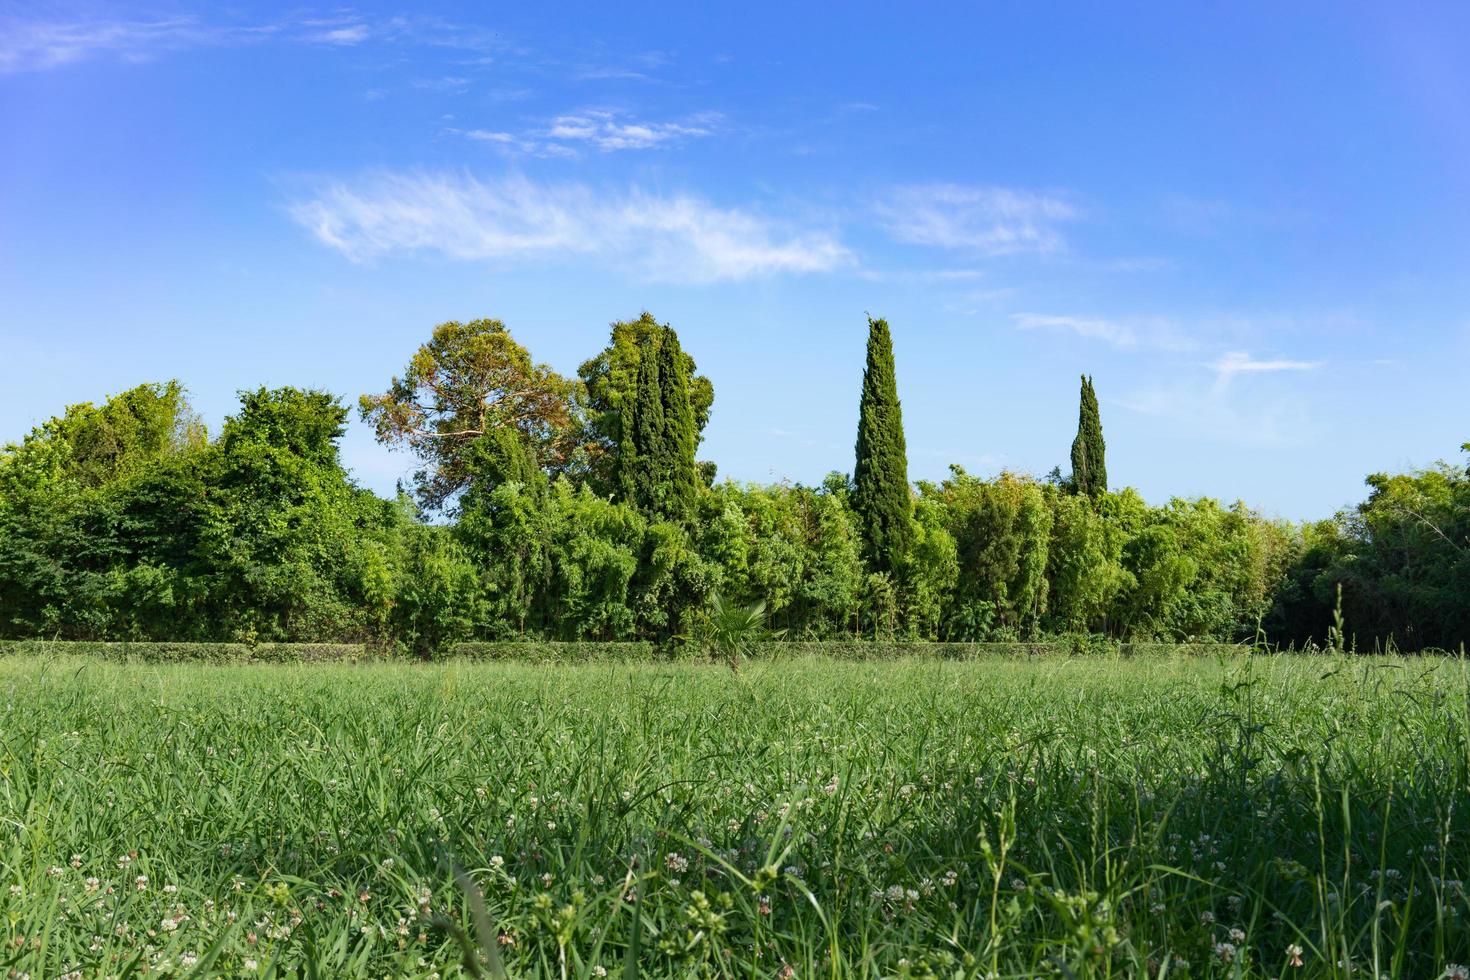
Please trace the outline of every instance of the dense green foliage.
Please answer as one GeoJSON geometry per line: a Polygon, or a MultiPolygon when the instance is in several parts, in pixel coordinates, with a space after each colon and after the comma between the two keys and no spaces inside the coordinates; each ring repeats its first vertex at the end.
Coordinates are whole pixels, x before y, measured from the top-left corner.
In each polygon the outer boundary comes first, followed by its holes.
{"type": "Polygon", "coordinates": [[[865,555],[871,567],[879,573],[892,573],[902,568],[913,540],[911,492],[907,474],[907,457],[890,330],[886,320],[870,318],[866,360],[861,393],[852,498],[865,544],[865,555]]]}
{"type": "Polygon", "coordinates": [[[383,500],[353,484],[337,455],[348,412],[334,395],[288,388],[247,391],[217,437],[209,439],[177,382],[135,387],[101,404],[74,405],[0,452],[0,638],[241,642],[349,642],[431,656],[455,643],[524,639],[674,642],[707,640],[714,594],[734,609],[762,602],[770,628],[793,640],[854,637],[975,642],[1086,634],[1119,640],[1252,641],[1372,648],[1457,648],[1470,639],[1470,476],[1458,467],[1370,477],[1367,501],[1327,522],[1297,526],[1204,498],[1150,506],[1131,489],[1107,490],[1092,380],[1084,378],[1073,482],[1008,473],[982,478],[956,468],[945,481],[908,484],[890,333],[883,320],[871,320],[853,478],[834,473],[819,485],[712,483],[695,454],[714,394],[671,328],[648,316],[613,325],[608,347],[568,380],[537,364],[497,320],[441,324],[386,393],[363,398],[362,411],[385,443],[418,456],[417,499],[383,500]]]}
{"type": "Polygon", "coordinates": [[[617,450],[622,496],[644,512],[675,520],[686,520],[696,504],[701,482],[695,456],[699,434],[690,394],[690,359],[683,352],[675,332],[666,326],[646,332],[640,341],[636,385],[632,398],[625,401],[618,430],[625,435],[617,450]]]}
{"type": "Polygon", "coordinates": [[[1082,376],[1081,384],[1078,431],[1071,448],[1071,461],[1072,465],[1071,484],[1075,491],[1092,497],[1106,492],[1108,483],[1105,461],[1105,443],[1103,437],[1098,404],[1091,376],[1082,376]]]}
{"type": "MultiPolygon", "coordinates": [[[[655,344],[668,328],[646,311],[637,320],[614,322],[611,327],[609,344],[602,352],[582,364],[578,372],[585,388],[586,410],[585,439],[590,469],[589,482],[601,494],[622,492],[627,500],[623,479],[627,463],[620,455],[624,446],[631,446],[631,426],[643,346],[650,340],[655,344]]],[[[698,374],[694,359],[679,348],[681,363],[677,369],[685,380],[696,445],[710,417],[714,395],[712,384],[708,378],[698,374]]]]}
{"type": "Polygon", "coordinates": [[[643,976],[648,977],[1049,976],[1290,977],[1439,977],[1470,958],[1470,815],[1465,670],[1449,660],[1404,670],[1402,662],[1328,657],[1253,657],[1217,662],[1177,659],[988,661],[982,664],[748,664],[735,679],[724,667],[487,665],[128,667],[82,661],[0,660],[0,852],[3,960],[19,976],[193,975],[358,977],[454,975],[476,923],[455,866],[484,897],[486,935],[509,977],[643,976]]]}

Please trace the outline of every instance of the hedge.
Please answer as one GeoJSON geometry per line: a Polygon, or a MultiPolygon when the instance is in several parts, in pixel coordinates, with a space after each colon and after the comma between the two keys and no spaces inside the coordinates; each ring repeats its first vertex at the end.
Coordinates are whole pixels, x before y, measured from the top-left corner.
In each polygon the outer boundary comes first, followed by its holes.
{"type": "MultiPolygon", "coordinates": [[[[1077,656],[1147,657],[1156,656],[1237,656],[1251,651],[1248,645],[1220,643],[1175,644],[1165,643],[1121,643],[1083,637],[1070,640],[1031,642],[959,643],[854,640],[766,642],[754,645],[747,657],[753,660],[782,660],[808,658],[849,661],[874,661],[910,658],[927,660],[962,661],[995,658],[1077,656]]],[[[24,640],[0,642],[0,655],[65,655],[148,663],[263,663],[348,662],[385,657],[361,644],[275,644],[65,641],[24,640]]],[[[451,645],[445,655],[433,659],[554,664],[586,662],[646,662],[707,660],[710,654],[696,646],[661,646],[646,642],[534,641],[463,642],[451,645]]]]}
{"type": "Polygon", "coordinates": [[[363,644],[305,643],[268,643],[252,645],[241,643],[59,641],[42,640],[0,641],[0,656],[29,655],[55,655],[88,657],[106,660],[151,663],[293,663],[362,660],[368,655],[363,644]]]}

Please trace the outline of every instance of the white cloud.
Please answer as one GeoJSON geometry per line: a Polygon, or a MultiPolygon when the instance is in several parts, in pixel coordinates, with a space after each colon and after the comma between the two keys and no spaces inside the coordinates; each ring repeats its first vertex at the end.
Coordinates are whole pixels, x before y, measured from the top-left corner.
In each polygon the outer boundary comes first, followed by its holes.
{"type": "Polygon", "coordinates": [[[1255,448],[1278,448],[1310,444],[1320,436],[1320,425],[1312,413],[1310,401],[1294,391],[1278,392],[1269,397],[1237,395],[1230,390],[1180,380],[1142,388],[1105,402],[1148,417],[1165,431],[1207,437],[1220,443],[1255,448]]]}
{"type": "Polygon", "coordinates": [[[1057,226],[1078,216],[1076,209],[1060,196],[1000,187],[977,187],[948,184],[903,187],[879,204],[878,213],[895,239],[910,243],[971,250],[991,255],[1025,252],[1050,252],[1065,248],[1065,240],[1057,226]]]}
{"type": "Polygon", "coordinates": [[[545,124],[519,133],[478,129],[456,130],[471,139],[493,143],[509,151],[544,156],[574,156],[584,147],[606,152],[648,149],[671,145],[712,134],[723,119],[718,113],[700,113],[678,121],[654,122],[635,119],[620,111],[609,109],[589,109],[557,116],[545,124]]]}
{"type": "Polygon", "coordinates": [[[1012,319],[1021,330],[1059,330],[1073,333],[1084,338],[1097,339],[1119,346],[1133,346],[1139,339],[1131,326],[1110,320],[1026,313],[1012,315],[1012,319]]]}
{"type": "Polygon", "coordinates": [[[328,30],[316,35],[315,39],[324,43],[348,46],[357,44],[366,40],[369,34],[367,26],[360,24],[328,30]]]}
{"type": "Polygon", "coordinates": [[[1216,374],[1218,383],[1222,385],[1228,384],[1233,377],[1239,374],[1284,372],[1291,371],[1311,371],[1321,366],[1321,362],[1315,362],[1285,359],[1258,360],[1248,353],[1241,351],[1232,351],[1224,354],[1209,366],[1216,374]]]}
{"type": "Polygon", "coordinates": [[[581,113],[561,116],[554,119],[544,134],[548,139],[564,141],[582,141],[604,151],[630,149],[643,149],[678,140],[708,135],[711,131],[708,125],[716,121],[716,117],[705,115],[683,123],[654,123],[622,120],[621,114],[611,110],[589,110],[581,113]]]}
{"type": "Polygon", "coordinates": [[[157,47],[177,47],[206,41],[210,33],[191,18],[174,18],[152,21],[105,21],[81,23],[38,23],[7,19],[0,22],[0,71],[13,72],[54,68],[79,61],[99,52],[113,52],[136,58],[157,47]]]}
{"type": "Polygon", "coordinates": [[[370,37],[368,27],[349,18],[297,19],[249,24],[207,23],[191,16],[142,20],[113,20],[43,21],[0,17],[0,74],[52,69],[108,54],[130,61],[144,61],[163,51],[257,43],[277,39],[301,43],[345,46],[358,44],[370,37]]]}
{"type": "Polygon", "coordinates": [[[826,271],[852,261],[851,252],[828,232],[787,229],[746,211],[720,208],[692,195],[665,195],[636,190],[613,194],[576,183],[550,184],[515,176],[485,181],[465,174],[382,173],[352,180],[331,182],[289,207],[292,217],[321,241],[357,262],[397,253],[430,252],[460,260],[590,257],[610,262],[631,264],[636,272],[651,279],[696,282],[743,279],[761,275],[826,271]]]}

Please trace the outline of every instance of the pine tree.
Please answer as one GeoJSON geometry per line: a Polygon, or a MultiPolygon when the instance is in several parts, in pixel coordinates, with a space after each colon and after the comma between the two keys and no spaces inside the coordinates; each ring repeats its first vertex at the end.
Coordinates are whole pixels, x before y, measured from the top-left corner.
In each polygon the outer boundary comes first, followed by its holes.
{"type": "Polygon", "coordinates": [[[1105,443],[1103,437],[1097,400],[1090,376],[1081,376],[1081,386],[1078,431],[1071,448],[1072,484],[1076,493],[1095,497],[1107,491],[1107,477],[1105,461],[1105,443]]]}
{"type": "Polygon", "coordinates": [[[862,526],[869,565],[879,572],[893,572],[900,566],[913,538],[912,508],[900,404],[898,399],[891,337],[886,320],[870,318],[866,365],[862,390],[854,476],[853,506],[862,526]]]}

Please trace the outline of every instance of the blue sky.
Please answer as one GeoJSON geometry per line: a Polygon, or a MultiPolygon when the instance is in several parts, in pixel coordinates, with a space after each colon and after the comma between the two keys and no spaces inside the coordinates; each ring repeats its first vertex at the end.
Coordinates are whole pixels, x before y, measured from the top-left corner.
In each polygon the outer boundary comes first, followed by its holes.
{"type": "MultiPolygon", "coordinates": [[[[913,477],[938,478],[952,461],[983,474],[1006,468],[1040,475],[1065,460],[1075,427],[1078,373],[1095,375],[1114,479],[1159,502],[1177,494],[1242,499],[1272,515],[1315,519],[1362,498],[1364,474],[1454,458],[1470,434],[1462,388],[1470,333],[1470,6],[1462,4],[1161,4],[699,5],[188,6],[0,5],[0,438],[13,439],[64,404],[176,376],[215,428],[245,386],[297,384],[355,396],[384,387],[438,321],[499,316],[538,359],[569,373],[604,344],[608,322],[648,310],[674,325],[717,391],[702,453],[736,479],[812,481],[850,467],[868,311],[893,325],[913,477]]],[[[343,455],[361,481],[385,493],[412,467],[354,422],[343,455]]]]}

